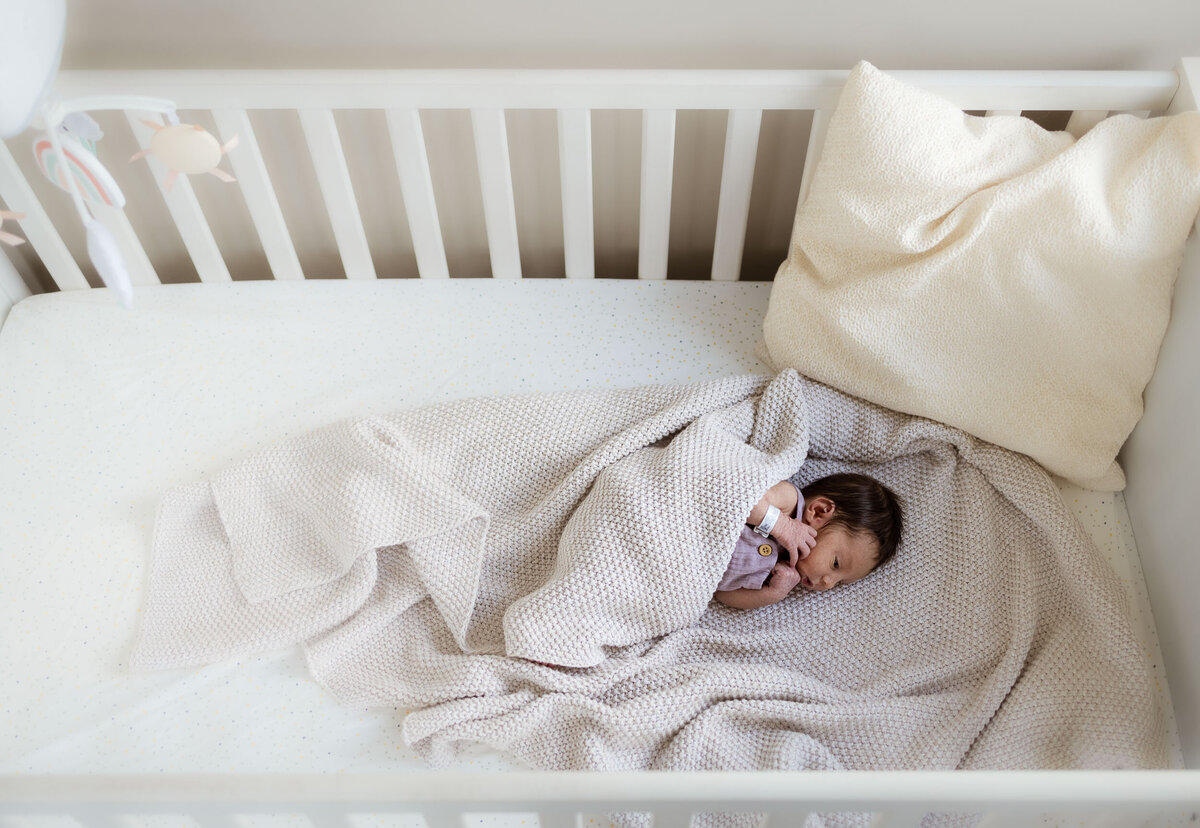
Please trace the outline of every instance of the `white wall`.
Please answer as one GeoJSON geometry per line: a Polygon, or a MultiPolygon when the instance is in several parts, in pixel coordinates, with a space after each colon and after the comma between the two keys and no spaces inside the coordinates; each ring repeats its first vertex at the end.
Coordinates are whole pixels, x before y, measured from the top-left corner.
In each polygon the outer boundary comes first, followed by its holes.
{"type": "Polygon", "coordinates": [[[1181,55],[1200,53],[1200,2],[1193,0],[840,0],[594,0],[245,0],[69,0],[68,35],[64,58],[65,68],[336,67],[437,67],[846,68],[864,58],[883,68],[1170,68],[1181,55]]]}

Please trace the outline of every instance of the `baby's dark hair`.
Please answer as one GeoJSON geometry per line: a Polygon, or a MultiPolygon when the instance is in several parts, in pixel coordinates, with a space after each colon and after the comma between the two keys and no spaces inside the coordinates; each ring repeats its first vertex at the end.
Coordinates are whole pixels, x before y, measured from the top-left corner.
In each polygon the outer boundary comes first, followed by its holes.
{"type": "Polygon", "coordinates": [[[901,502],[895,493],[874,478],[859,473],[838,473],[815,480],[801,489],[806,502],[817,497],[826,497],[836,505],[833,514],[826,525],[840,525],[852,533],[866,533],[874,537],[878,543],[878,556],[874,568],[879,567],[893,556],[900,541],[903,527],[903,510],[901,502]]]}

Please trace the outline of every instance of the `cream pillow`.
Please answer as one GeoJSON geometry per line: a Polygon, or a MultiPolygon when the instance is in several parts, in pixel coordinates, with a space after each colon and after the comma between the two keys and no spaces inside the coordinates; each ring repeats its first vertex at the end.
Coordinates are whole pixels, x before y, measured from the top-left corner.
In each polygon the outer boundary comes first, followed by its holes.
{"type": "Polygon", "coordinates": [[[1169,315],[1171,294],[1185,242],[1200,207],[1200,112],[1145,120],[1125,115],[1107,118],[1077,141],[1017,116],[973,117],[933,94],[904,84],[864,62],[853,69],[840,97],[808,195],[797,211],[788,257],[776,275],[764,324],[766,359],[777,370],[789,368],[880,405],[947,423],[988,441],[1030,455],[1050,471],[1086,487],[1114,490],[1125,484],[1115,456],[1142,413],[1141,394],[1152,374],[1169,315]]]}

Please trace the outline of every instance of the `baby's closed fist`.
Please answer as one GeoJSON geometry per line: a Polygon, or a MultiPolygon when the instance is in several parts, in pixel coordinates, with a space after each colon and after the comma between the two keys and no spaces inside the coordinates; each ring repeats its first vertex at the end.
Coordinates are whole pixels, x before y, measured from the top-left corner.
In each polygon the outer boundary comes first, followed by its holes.
{"type": "Polygon", "coordinates": [[[801,576],[794,566],[783,563],[777,563],[773,568],[769,577],[769,588],[781,595],[787,595],[801,580],[801,576]]]}

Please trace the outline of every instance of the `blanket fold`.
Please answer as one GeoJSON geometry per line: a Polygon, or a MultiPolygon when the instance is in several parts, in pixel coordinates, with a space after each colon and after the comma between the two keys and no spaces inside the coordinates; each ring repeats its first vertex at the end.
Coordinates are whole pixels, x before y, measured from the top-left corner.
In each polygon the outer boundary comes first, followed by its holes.
{"type": "Polygon", "coordinates": [[[177,668],[301,641],[314,679],[345,703],[416,707],[402,722],[404,737],[434,766],[454,759],[458,744],[482,743],[533,767],[548,769],[680,769],[1165,767],[1165,724],[1117,582],[1040,467],[1027,458],[931,421],[882,409],[787,371],[772,379],[747,375],[698,384],[467,400],[335,424],[247,458],[212,478],[167,492],[156,526],[147,605],[132,662],[135,669],[177,668]],[[760,611],[738,611],[709,602],[748,513],[769,486],[785,478],[800,485],[843,469],[871,473],[905,501],[906,535],[895,559],[862,581],[822,594],[799,591],[760,611]]]}
{"type": "MultiPolygon", "coordinates": [[[[753,398],[767,384],[763,378],[742,377],[701,386],[543,396],[534,407],[525,398],[496,398],[336,423],[247,458],[214,476],[200,545],[215,552],[224,541],[230,580],[221,599],[248,620],[224,626],[252,647],[266,617],[314,597],[342,607],[332,618],[347,618],[351,601],[365,599],[377,549],[395,549],[411,574],[409,599],[417,589],[434,603],[458,646],[467,652],[500,653],[566,666],[591,667],[603,660],[603,648],[642,641],[694,622],[705,608],[726,564],[722,556],[761,493],[802,464],[807,444],[799,385],[780,384],[753,398]],[[671,578],[680,591],[671,611],[629,612],[636,602],[654,606],[653,595],[671,578]],[[504,632],[485,622],[472,626],[480,601],[504,615],[504,632]],[[670,538],[670,547],[646,544],[647,538],[670,538]],[[678,563],[695,561],[681,581],[678,563]],[[652,445],[676,433],[665,449],[652,445]],[[590,613],[579,615],[579,602],[588,602],[590,613]]],[[[211,657],[206,645],[190,653],[148,628],[135,657],[138,666],[173,666],[211,657]]],[[[159,522],[166,527],[189,519],[169,494],[159,522]]],[[[184,618],[203,597],[180,593],[171,611],[184,618]]]]}

